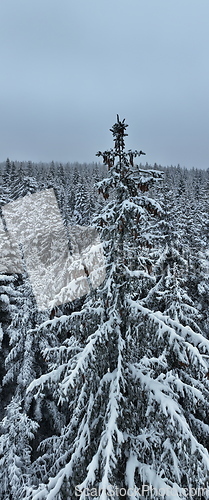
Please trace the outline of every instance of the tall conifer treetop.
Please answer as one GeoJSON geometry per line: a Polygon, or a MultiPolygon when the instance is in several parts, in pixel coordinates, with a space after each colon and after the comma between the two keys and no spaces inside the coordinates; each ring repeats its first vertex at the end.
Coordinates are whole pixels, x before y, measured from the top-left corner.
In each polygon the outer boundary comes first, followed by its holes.
{"type": "Polygon", "coordinates": [[[125,151],[125,144],[124,137],[128,135],[126,132],[127,125],[124,118],[121,122],[117,114],[117,121],[110,130],[113,134],[114,148],[103,152],[100,151],[95,155],[103,158],[103,163],[107,166],[110,171],[110,180],[104,179],[99,183],[99,193],[102,193],[105,199],[109,197],[109,188],[119,188],[117,191],[117,199],[125,199],[129,196],[137,196],[139,188],[143,192],[148,191],[155,178],[162,178],[162,172],[155,170],[149,170],[141,169],[136,165],[134,165],[134,158],[147,154],[140,150],[131,150],[125,151]],[[115,160],[118,159],[117,163],[115,160]]]}
{"type": "Polygon", "coordinates": [[[143,155],[147,154],[140,151],[134,151],[129,150],[128,155],[126,154],[124,152],[125,148],[125,144],[124,137],[129,135],[125,132],[128,125],[129,124],[125,124],[125,120],[124,118],[121,122],[117,113],[117,121],[112,127],[110,130],[112,132],[115,145],[114,150],[112,149],[108,151],[103,152],[103,153],[99,151],[96,156],[103,156],[103,160],[105,165],[109,166],[112,166],[116,157],[119,157],[120,166],[127,156],[131,159],[131,155],[133,155],[132,159],[137,156],[143,155]],[[112,160],[112,165],[111,165],[111,161],[108,160],[112,160]]]}

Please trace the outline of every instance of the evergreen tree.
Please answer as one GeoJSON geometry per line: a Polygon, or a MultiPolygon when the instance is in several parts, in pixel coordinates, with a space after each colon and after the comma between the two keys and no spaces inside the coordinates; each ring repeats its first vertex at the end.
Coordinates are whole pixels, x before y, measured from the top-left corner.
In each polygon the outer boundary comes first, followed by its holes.
{"type": "Polygon", "coordinates": [[[209,458],[204,442],[208,428],[204,420],[208,407],[208,396],[206,375],[208,370],[206,353],[209,349],[209,343],[200,332],[193,319],[194,309],[191,302],[182,307],[178,306],[180,301],[175,261],[182,263],[182,259],[174,252],[165,254],[167,277],[163,274],[158,287],[158,297],[164,294],[165,304],[156,309],[156,302],[146,304],[146,297],[150,297],[153,283],[145,268],[147,260],[147,245],[150,241],[146,228],[150,219],[160,211],[158,203],[144,194],[154,179],[161,177],[161,172],[142,170],[133,165],[133,158],[142,152],[124,152],[125,123],[118,120],[112,129],[115,141],[115,149],[101,154],[110,171],[110,176],[99,183],[99,189],[107,199],[112,186],[115,190],[115,199],[109,202],[97,221],[104,227],[103,234],[107,258],[107,277],[104,284],[87,301],[79,314],[74,314],[64,322],[57,321],[59,329],[68,327],[71,337],[65,341],[61,349],[49,350],[46,354],[54,370],[31,383],[30,390],[40,390],[44,383],[53,382],[57,399],[67,410],[67,422],[60,435],[45,442],[45,452],[43,456],[51,478],[48,483],[39,486],[35,498],[75,498],[75,488],[79,486],[82,498],[92,496],[85,493],[85,488],[96,488],[99,498],[117,498],[117,488],[137,488],[141,491],[143,483],[151,487],[144,498],[151,498],[152,487],[156,498],[160,498],[159,488],[164,488],[166,499],[176,491],[176,498],[183,498],[187,487],[204,487],[209,458]],[[115,164],[117,156],[120,160],[115,164]],[[189,325],[186,317],[190,317],[189,325]],[[139,243],[142,249],[138,251],[139,243]]]}
{"type": "MultiPolygon", "coordinates": [[[[208,274],[203,272],[208,265],[206,220],[208,211],[207,202],[206,174],[174,168],[167,169],[163,184],[161,168],[135,165],[136,157],[143,155],[142,151],[125,151],[126,123],[118,118],[112,128],[114,148],[99,154],[110,175],[99,181],[98,189],[106,204],[94,203],[99,212],[94,219],[94,227],[100,234],[106,259],[105,280],[97,289],[92,289],[88,296],[71,304],[63,305],[62,310],[72,314],[48,319],[48,313],[37,314],[27,277],[7,276],[15,269],[7,269],[0,281],[0,319],[2,399],[2,413],[0,445],[1,457],[0,495],[7,500],[25,499],[30,500],[73,500],[79,496],[86,499],[129,498],[163,498],[158,489],[163,488],[165,500],[185,498],[185,488],[204,488],[207,484],[209,464],[208,388],[209,366],[208,313],[208,274]],[[155,199],[156,193],[163,202],[164,210],[155,199]],[[194,200],[194,192],[199,196],[194,200]]],[[[63,178],[64,170],[51,162],[51,166],[30,166],[30,175],[36,175],[36,184],[41,190],[53,185],[67,225],[77,203],[81,223],[90,198],[88,193],[93,193],[91,174],[93,167],[88,165],[67,167],[68,175],[63,178]],[[82,181],[85,196],[77,196],[82,181]]],[[[1,195],[3,204],[25,194],[17,180],[14,192],[4,184],[1,195]]],[[[11,182],[13,167],[8,159],[6,170],[11,182]]],[[[93,276],[92,270],[87,278],[91,286],[93,276]]],[[[1,271],[8,259],[5,252],[1,271]]],[[[15,263],[15,248],[12,254],[15,263]]]]}
{"type": "Polygon", "coordinates": [[[2,435],[0,437],[0,497],[5,500],[20,500],[25,494],[27,484],[30,479],[28,472],[30,467],[31,459],[31,451],[32,449],[30,444],[39,425],[33,421],[23,412],[18,398],[14,398],[7,407],[6,415],[1,424],[2,435]]]}

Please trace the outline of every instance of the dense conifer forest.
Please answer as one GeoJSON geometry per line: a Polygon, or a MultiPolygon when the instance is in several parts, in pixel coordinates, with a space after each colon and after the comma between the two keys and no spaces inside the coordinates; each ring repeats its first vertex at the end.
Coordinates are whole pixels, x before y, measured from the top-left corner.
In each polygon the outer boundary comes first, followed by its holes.
{"type": "Polygon", "coordinates": [[[157,499],[208,498],[209,464],[209,228],[209,170],[186,169],[179,166],[150,165],[141,162],[143,152],[125,150],[126,123],[118,118],[111,130],[114,142],[112,149],[97,154],[99,161],[91,164],[13,162],[10,158],[0,164],[0,339],[1,343],[0,360],[1,393],[0,420],[0,500],[53,500],[138,498],[157,499]],[[80,236],[84,250],[86,241],[93,230],[95,251],[102,247],[102,257],[96,267],[97,281],[94,281],[94,265],[90,268],[83,251],[74,296],[67,295],[69,283],[59,289],[55,262],[50,286],[50,300],[39,307],[31,276],[36,276],[36,282],[55,257],[59,259],[58,243],[62,233],[51,223],[42,230],[30,229],[30,247],[33,257],[33,275],[28,266],[29,258],[22,235],[23,221],[27,225],[27,215],[23,199],[45,192],[54,194],[67,240],[69,252],[73,255],[80,236]],[[18,207],[15,223],[12,217],[12,207],[18,207]],[[53,292],[58,300],[53,302],[53,292]]]}

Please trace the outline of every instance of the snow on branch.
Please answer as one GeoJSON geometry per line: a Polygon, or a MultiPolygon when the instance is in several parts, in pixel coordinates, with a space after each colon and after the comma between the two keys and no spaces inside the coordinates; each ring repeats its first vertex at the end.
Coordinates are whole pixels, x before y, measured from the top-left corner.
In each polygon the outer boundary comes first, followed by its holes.
{"type": "Polygon", "coordinates": [[[203,358],[202,353],[198,352],[201,347],[204,355],[205,352],[209,352],[209,341],[204,336],[199,333],[194,332],[189,326],[184,326],[176,320],[173,320],[168,316],[158,311],[156,312],[152,312],[147,308],[129,298],[127,300],[131,308],[136,315],[138,312],[142,313],[145,317],[154,323],[157,327],[158,335],[162,336],[167,334],[169,337],[169,343],[174,345],[175,349],[175,340],[184,345],[191,354],[191,357],[194,361],[194,357],[203,368],[206,374],[208,371],[208,366],[207,362],[203,358]]]}
{"type": "Polygon", "coordinates": [[[148,406],[146,414],[147,418],[153,409],[154,403],[158,404],[163,414],[170,419],[170,425],[174,427],[177,422],[181,433],[183,440],[187,439],[190,443],[191,453],[199,452],[206,470],[209,471],[209,455],[207,449],[197,441],[193,434],[185,417],[184,416],[178,403],[174,398],[174,393],[167,383],[160,381],[160,376],[155,379],[148,374],[144,374],[141,369],[138,368],[137,364],[130,364],[129,367],[130,373],[133,379],[139,381],[144,390],[146,390],[148,399],[148,406]]]}

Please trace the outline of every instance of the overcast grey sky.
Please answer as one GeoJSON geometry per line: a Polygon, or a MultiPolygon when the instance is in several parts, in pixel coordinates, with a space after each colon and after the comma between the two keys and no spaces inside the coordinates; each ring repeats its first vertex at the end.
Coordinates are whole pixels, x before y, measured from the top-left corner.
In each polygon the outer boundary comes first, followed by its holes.
{"type": "Polygon", "coordinates": [[[1,63],[0,84],[0,162],[8,157],[13,160],[52,161],[70,161],[89,162],[96,161],[95,152],[112,147],[112,137],[109,129],[115,121],[117,113],[129,123],[127,147],[146,151],[145,161],[162,165],[179,164],[188,167],[209,168],[209,0],[1,0],[0,5],[0,59],[1,63]]]}

